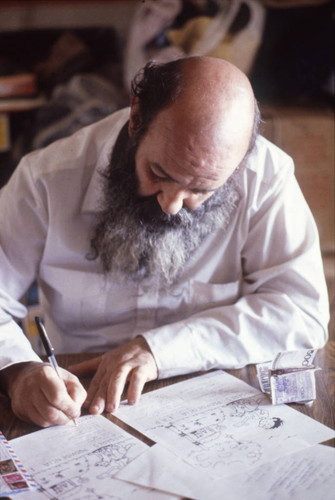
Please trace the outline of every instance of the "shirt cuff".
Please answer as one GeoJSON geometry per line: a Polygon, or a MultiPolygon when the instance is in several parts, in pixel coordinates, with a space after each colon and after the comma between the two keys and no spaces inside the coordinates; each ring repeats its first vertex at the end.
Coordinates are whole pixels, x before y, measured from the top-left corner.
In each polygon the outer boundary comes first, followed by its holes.
{"type": "Polygon", "coordinates": [[[147,342],[155,359],[158,370],[158,377],[160,379],[193,372],[202,370],[204,369],[202,360],[199,357],[197,349],[195,349],[196,343],[192,329],[188,325],[183,322],[180,322],[154,329],[141,334],[147,342]]]}
{"type": "Polygon", "coordinates": [[[33,350],[29,341],[22,331],[20,327],[12,320],[0,326],[0,370],[20,362],[33,361],[42,361],[33,350]]]}

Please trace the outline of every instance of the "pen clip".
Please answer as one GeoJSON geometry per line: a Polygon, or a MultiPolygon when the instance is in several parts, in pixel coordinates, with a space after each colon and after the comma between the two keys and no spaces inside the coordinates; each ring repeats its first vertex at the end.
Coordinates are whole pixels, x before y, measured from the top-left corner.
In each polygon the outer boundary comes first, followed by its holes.
{"type": "Polygon", "coordinates": [[[37,316],[35,317],[35,321],[38,331],[39,335],[43,344],[46,354],[48,358],[54,356],[54,349],[49,339],[45,328],[41,318],[37,316]]]}

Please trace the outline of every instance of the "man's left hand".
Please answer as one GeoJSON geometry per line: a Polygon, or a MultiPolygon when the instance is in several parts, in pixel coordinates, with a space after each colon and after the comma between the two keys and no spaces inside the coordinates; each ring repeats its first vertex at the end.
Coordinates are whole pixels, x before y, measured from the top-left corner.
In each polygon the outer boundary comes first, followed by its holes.
{"type": "Polygon", "coordinates": [[[127,382],[129,382],[127,393],[128,404],[135,404],[139,398],[146,382],[156,379],[158,375],[156,363],[147,343],[143,337],[138,337],[125,344],[105,353],[101,356],[92,359],[69,367],[69,371],[80,377],[96,371],[89,387],[87,396],[84,406],[89,409],[91,414],[100,414],[105,410],[108,412],[115,412],[119,406],[123,391],[127,382]]]}

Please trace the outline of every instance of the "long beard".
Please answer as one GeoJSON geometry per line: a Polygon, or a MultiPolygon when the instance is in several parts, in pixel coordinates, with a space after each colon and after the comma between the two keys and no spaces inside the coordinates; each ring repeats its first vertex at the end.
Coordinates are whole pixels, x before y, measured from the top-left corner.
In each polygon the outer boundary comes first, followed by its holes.
{"type": "Polygon", "coordinates": [[[155,196],[145,197],[138,196],[138,183],[135,171],[135,155],[138,145],[130,142],[125,124],[118,137],[107,173],[104,174],[104,197],[102,207],[91,243],[94,258],[99,256],[104,271],[113,273],[121,281],[131,281],[135,283],[147,281],[153,276],[160,278],[161,286],[170,286],[176,281],[193,253],[207,236],[218,228],[225,230],[230,216],[238,204],[239,196],[236,186],[237,174],[233,174],[228,181],[197,209],[192,211],[184,207],[175,215],[164,214],[155,196]]]}

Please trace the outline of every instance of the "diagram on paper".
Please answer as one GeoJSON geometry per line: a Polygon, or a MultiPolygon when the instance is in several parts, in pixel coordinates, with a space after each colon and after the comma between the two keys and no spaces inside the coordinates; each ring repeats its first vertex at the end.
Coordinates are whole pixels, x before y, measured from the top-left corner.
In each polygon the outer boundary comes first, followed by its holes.
{"type": "MultiPolygon", "coordinates": [[[[111,444],[103,447],[64,463],[62,466],[52,467],[44,471],[36,473],[34,477],[39,487],[48,497],[52,499],[56,498],[76,500],[84,499],[86,494],[88,498],[94,498],[94,492],[99,499],[99,481],[102,485],[105,479],[109,479],[131,461],[131,443],[125,443],[111,444]],[[92,487],[92,478],[94,478],[94,487],[92,487]]],[[[104,498],[118,499],[111,489],[107,497],[104,491],[104,498]]]]}
{"type": "MultiPolygon", "coordinates": [[[[121,500],[126,498],[137,500],[144,498],[167,498],[156,492],[129,484],[113,478],[113,476],[148,448],[145,444],[125,432],[101,416],[89,416],[78,419],[78,428],[71,423],[66,426],[49,428],[13,441],[15,447],[30,465],[30,471],[37,485],[37,490],[34,494],[33,500],[45,499],[56,500],[99,500],[104,499],[121,500]],[[33,460],[31,452],[33,446],[35,452],[33,460]]],[[[32,497],[21,496],[22,500],[32,497]]]]}
{"type": "Polygon", "coordinates": [[[214,479],[226,476],[252,468],[304,447],[313,439],[318,439],[314,432],[315,422],[285,405],[273,406],[267,396],[232,376],[222,372],[215,372],[167,387],[155,393],[145,394],[138,406],[130,410],[126,407],[120,409],[117,416],[143,433],[153,440],[169,449],[195,468],[205,471],[214,479]],[[296,423],[304,418],[304,426],[296,423]]]}
{"type": "Polygon", "coordinates": [[[199,409],[188,417],[176,418],[163,422],[151,429],[151,434],[161,441],[162,435],[167,440],[174,443],[174,450],[182,451],[184,459],[190,464],[206,470],[214,476],[221,476],[242,467],[248,468],[258,465],[265,454],[265,445],[267,438],[276,437],[275,433],[285,426],[284,420],[270,414],[268,402],[262,395],[241,399],[221,406],[216,402],[211,409],[199,409]],[[263,439],[256,439],[261,435],[263,439]]]}

